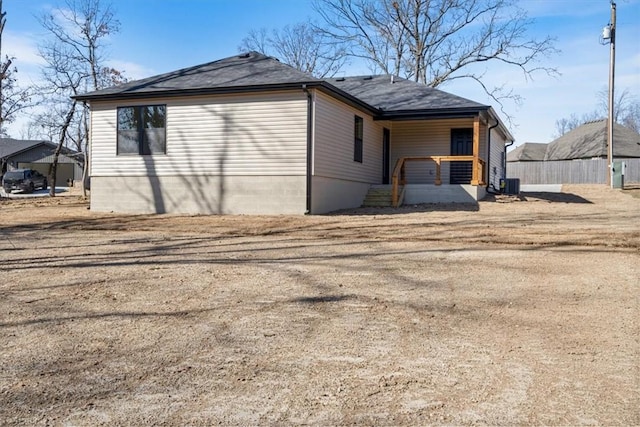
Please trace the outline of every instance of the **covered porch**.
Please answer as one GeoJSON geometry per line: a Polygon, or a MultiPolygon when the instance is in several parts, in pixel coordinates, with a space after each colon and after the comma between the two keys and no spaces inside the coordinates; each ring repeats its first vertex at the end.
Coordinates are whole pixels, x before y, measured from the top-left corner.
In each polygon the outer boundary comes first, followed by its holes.
{"type": "Polygon", "coordinates": [[[473,156],[425,156],[421,157],[402,157],[397,161],[393,171],[391,182],[391,205],[396,208],[404,202],[407,189],[412,193],[411,200],[421,201],[420,194],[432,196],[425,198],[423,202],[439,201],[444,202],[467,202],[469,196],[476,200],[484,196],[484,192],[469,187],[487,186],[484,177],[484,173],[486,162],[481,158],[473,156]],[[405,165],[410,162],[433,162],[435,166],[435,177],[434,184],[422,184],[414,183],[408,187],[405,165]],[[442,163],[454,164],[449,169],[450,175],[456,174],[455,181],[462,181],[453,183],[449,182],[442,187],[442,163]],[[467,175],[467,170],[471,170],[471,176],[469,181],[465,183],[464,175],[467,175]]]}
{"type": "Polygon", "coordinates": [[[392,122],[390,152],[389,179],[384,182],[389,190],[391,206],[397,207],[404,203],[446,203],[457,202],[462,203],[475,202],[486,194],[485,187],[494,183],[499,186],[499,179],[503,176],[505,143],[507,136],[495,130],[496,126],[492,123],[488,114],[478,113],[464,117],[440,118],[392,122]]]}

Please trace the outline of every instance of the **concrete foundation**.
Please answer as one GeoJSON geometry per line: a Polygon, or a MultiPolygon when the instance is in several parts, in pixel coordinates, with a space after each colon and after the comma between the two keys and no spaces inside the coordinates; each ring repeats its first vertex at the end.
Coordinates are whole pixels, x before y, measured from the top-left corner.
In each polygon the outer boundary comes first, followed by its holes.
{"type": "Polygon", "coordinates": [[[312,214],[322,214],[337,210],[360,207],[371,185],[367,183],[336,179],[313,176],[312,185],[312,214]]]}
{"type": "Polygon", "coordinates": [[[152,177],[108,177],[92,176],[91,181],[91,209],[100,212],[145,213],[227,214],[304,214],[306,209],[306,176],[300,176],[174,176],[152,177]]]}
{"type": "Polygon", "coordinates": [[[406,184],[405,191],[404,204],[437,203],[475,203],[486,195],[485,189],[479,186],[465,185],[452,185],[412,184],[406,184]]]}

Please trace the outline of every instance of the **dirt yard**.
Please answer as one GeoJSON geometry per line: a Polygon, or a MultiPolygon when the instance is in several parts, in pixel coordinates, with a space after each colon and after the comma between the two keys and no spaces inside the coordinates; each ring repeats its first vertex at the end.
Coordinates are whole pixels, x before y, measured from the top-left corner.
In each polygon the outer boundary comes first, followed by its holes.
{"type": "Polygon", "coordinates": [[[640,425],[640,190],[622,192],[601,186],[571,186],[561,194],[537,194],[481,202],[478,206],[420,205],[394,211],[383,209],[356,210],[323,216],[131,216],[93,213],[77,196],[0,201],[0,425],[301,425],[640,425]]]}

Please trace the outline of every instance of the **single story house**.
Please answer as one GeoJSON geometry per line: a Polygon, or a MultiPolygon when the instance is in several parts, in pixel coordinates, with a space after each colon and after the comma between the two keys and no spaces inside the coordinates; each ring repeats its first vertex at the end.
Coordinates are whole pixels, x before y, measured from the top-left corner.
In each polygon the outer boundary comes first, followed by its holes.
{"type": "MultiPolygon", "coordinates": [[[[21,140],[9,138],[0,138],[0,175],[4,175],[5,172],[18,169],[35,169],[47,177],[50,173],[50,169],[52,164],[55,151],[57,146],[52,142],[40,140],[21,140]]],[[[72,182],[81,180],[84,166],[84,155],[64,147],[58,158],[58,164],[56,174],[56,186],[65,186],[72,182]]]]}
{"type": "Polygon", "coordinates": [[[476,201],[484,196],[488,187],[498,188],[505,171],[505,145],[514,139],[491,107],[394,76],[384,75],[318,79],[260,53],[251,52],[77,96],[78,100],[89,103],[91,110],[91,210],[142,213],[318,214],[361,206],[372,186],[387,186],[393,206],[404,203],[476,201]]]}

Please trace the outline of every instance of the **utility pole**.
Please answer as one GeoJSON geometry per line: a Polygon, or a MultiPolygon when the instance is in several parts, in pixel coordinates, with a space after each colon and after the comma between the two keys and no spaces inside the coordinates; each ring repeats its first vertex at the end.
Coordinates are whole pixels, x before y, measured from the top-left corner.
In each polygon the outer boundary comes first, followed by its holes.
{"type": "Polygon", "coordinates": [[[613,188],[613,150],[614,140],[613,136],[614,118],[614,87],[615,65],[615,46],[616,24],[616,4],[613,0],[611,3],[611,18],[609,26],[604,27],[602,37],[604,41],[609,41],[610,47],[609,87],[608,112],[608,127],[607,140],[608,148],[607,153],[608,175],[608,185],[613,188]]]}

